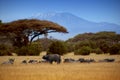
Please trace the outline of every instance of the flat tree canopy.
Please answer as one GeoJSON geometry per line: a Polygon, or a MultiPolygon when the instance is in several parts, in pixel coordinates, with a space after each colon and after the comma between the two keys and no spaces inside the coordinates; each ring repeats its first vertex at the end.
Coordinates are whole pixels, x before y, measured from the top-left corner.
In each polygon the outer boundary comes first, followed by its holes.
{"type": "Polygon", "coordinates": [[[3,35],[7,34],[11,34],[14,35],[14,41],[15,45],[20,47],[21,46],[26,45],[30,42],[31,43],[35,37],[40,36],[38,35],[46,34],[54,32],[58,32],[67,33],[66,27],[65,29],[63,26],[62,26],[58,24],[48,21],[44,20],[30,19],[21,19],[23,20],[19,20],[7,23],[2,23],[0,26],[0,34],[5,34],[3,35]]]}

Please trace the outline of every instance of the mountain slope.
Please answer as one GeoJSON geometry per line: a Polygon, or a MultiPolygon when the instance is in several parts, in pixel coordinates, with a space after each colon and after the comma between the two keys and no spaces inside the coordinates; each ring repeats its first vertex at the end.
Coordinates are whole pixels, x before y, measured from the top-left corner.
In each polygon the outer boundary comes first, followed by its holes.
{"type": "Polygon", "coordinates": [[[69,34],[67,36],[68,38],[73,36],[79,33],[92,32],[107,31],[114,31],[118,33],[120,33],[120,25],[110,23],[104,22],[98,23],[90,21],[88,21],[79,17],[76,16],[70,13],[42,13],[40,14],[39,14],[35,16],[31,17],[34,18],[35,18],[43,20],[47,20],[55,22],[65,27],[66,27],[69,32],[69,34]]]}

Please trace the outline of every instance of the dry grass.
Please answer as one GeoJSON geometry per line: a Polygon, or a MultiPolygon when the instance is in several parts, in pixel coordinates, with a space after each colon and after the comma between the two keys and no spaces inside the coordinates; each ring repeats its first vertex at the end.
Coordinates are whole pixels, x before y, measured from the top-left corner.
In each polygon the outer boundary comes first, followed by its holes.
{"type": "MultiPolygon", "coordinates": [[[[14,65],[0,65],[0,80],[120,80],[120,63],[118,62],[120,59],[120,55],[118,56],[108,56],[102,55],[96,56],[91,55],[89,56],[70,56],[73,58],[77,59],[81,57],[88,58],[93,58],[98,60],[99,59],[103,59],[107,57],[114,58],[117,60],[116,62],[108,63],[89,63],[91,64],[85,63],[61,63],[60,65],[54,64],[53,65],[45,63],[43,64],[20,64],[21,60],[26,59],[37,59],[37,60],[41,59],[41,57],[33,56],[21,57],[13,56],[16,60],[14,65]]],[[[0,57],[0,64],[3,61],[7,60],[9,57],[10,56],[6,56],[4,57],[0,57]]],[[[69,56],[63,56],[66,57],[71,57],[69,56]]]]}

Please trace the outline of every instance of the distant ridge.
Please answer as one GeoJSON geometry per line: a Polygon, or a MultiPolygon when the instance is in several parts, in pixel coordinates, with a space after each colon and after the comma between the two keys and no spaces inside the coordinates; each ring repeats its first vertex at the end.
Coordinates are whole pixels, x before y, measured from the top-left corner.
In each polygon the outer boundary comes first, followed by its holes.
{"type": "Polygon", "coordinates": [[[65,27],[66,27],[69,32],[69,34],[65,36],[64,34],[64,38],[69,38],[75,36],[77,34],[82,33],[91,32],[95,33],[93,32],[108,31],[113,31],[117,33],[120,33],[120,25],[115,24],[113,23],[105,22],[101,22],[99,23],[86,20],[82,18],[76,16],[70,13],[64,12],[66,13],[40,13],[33,16],[30,18],[34,18],[43,20],[47,20],[52,21],[61,25],[65,27]]]}

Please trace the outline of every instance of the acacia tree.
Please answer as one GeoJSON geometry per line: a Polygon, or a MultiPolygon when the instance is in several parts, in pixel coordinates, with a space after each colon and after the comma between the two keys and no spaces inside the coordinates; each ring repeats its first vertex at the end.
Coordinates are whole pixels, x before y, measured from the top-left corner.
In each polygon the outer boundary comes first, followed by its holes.
{"type": "Polygon", "coordinates": [[[56,32],[68,33],[67,32],[66,28],[62,27],[64,26],[61,26],[58,24],[48,21],[44,20],[30,19],[21,19],[23,20],[19,20],[7,23],[2,23],[4,24],[0,25],[0,34],[5,34],[3,35],[8,34],[12,34],[13,38],[13,40],[14,44],[12,44],[18,47],[21,47],[25,45],[28,45],[28,43],[31,43],[35,37],[36,37],[43,34],[45,35],[49,33],[56,32]]]}

